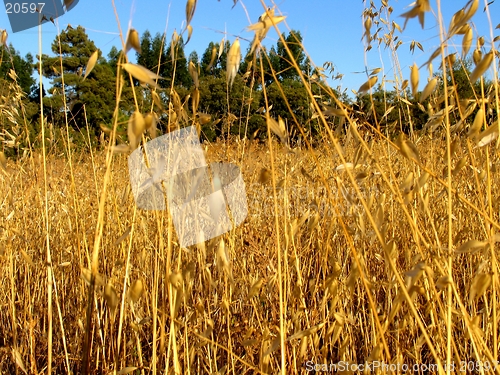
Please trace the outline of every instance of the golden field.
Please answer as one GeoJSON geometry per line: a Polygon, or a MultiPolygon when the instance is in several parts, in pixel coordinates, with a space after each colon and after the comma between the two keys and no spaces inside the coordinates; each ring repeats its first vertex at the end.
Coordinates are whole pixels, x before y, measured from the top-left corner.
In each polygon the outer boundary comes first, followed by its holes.
{"type": "MultiPolygon", "coordinates": [[[[130,192],[126,156],[115,156],[105,203],[102,238],[98,256],[98,278],[92,308],[91,373],[105,373],[130,367],[121,373],[173,372],[177,365],[181,373],[275,373],[280,366],[280,281],[282,290],[282,317],[286,331],[285,359],[290,373],[300,373],[306,361],[322,363],[383,361],[387,363],[432,363],[446,356],[447,328],[451,329],[452,358],[457,364],[470,358],[492,361],[497,298],[494,286],[498,214],[498,199],[488,199],[498,188],[498,153],[468,148],[468,141],[458,141],[452,158],[453,164],[465,157],[477,167],[466,166],[453,175],[452,250],[448,250],[447,194],[443,178],[443,141],[422,138],[416,147],[430,151],[421,155],[422,169],[381,142],[366,144],[369,151],[359,151],[363,145],[352,138],[342,146],[346,162],[358,161],[357,168],[342,170],[339,156],[329,144],[311,152],[296,148],[291,152],[273,141],[277,212],[274,205],[273,178],[266,179],[265,169],[270,168],[269,145],[233,143],[206,145],[207,161],[230,161],[240,166],[247,188],[248,216],[244,223],[233,231],[202,246],[180,250],[166,211],[137,211],[130,192]],[[454,307],[448,316],[447,300],[450,289],[454,307]],[[358,197],[348,173],[359,188],[358,197]],[[446,270],[450,261],[452,265],[451,277],[446,270]],[[380,246],[379,235],[387,245],[380,246]],[[484,167],[488,157],[491,168],[484,167]]],[[[44,192],[43,163],[40,154],[8,165],[1,178],[2,203],[1,242],[2,319],[0,323],[3,355],[0,370],[6,374],[24,367],[28,373],[45,373],[48,346],[46,237],[44,215],[48,214],[53,296],[52,337],[53,365],[56,373],[80,373],[89,294],[89,276],[105,167],[104,151],[73,158],[73,185],[68,162],[52,154],[47,159],[47,196],[44,192]],[[17,349],[8,349],[16,341],[17,349]]]]}

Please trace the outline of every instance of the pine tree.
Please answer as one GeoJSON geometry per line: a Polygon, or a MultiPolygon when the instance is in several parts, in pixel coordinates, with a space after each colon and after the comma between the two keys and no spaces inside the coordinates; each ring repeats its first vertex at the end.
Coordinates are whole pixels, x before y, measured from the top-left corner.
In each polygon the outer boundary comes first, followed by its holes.
{"type": "Polygon", "coordinates": [[[118,59],[119,61],[120,52],[115,46],[113,46],[107,56],[108,56],[108,64],[112,69],[114,73],[115,75],[117,71],[118,59]]]}
{"type": "Polygon", "coordinates": [[[200,62],[200,60],[197,52],[195,51],[194,51],[190,53],[188,60],[188,62],[193,62],[195,65],[196,67],[200,62]]]}
{"type": "Polygon", "coordinates": [[[286,44],[300,70],[304,73],[307,69],[306,62],[306,57],[302,47],[302,37],[300,31],[292,30],[287,36],[284,32],[282,36],[285,41],[284,44],[280,38],[277,43],[277,53],[279,60],[278,64],[279,68],[278,77],[283,80],[286,79],[300,80],[300,76],[289,55],[285,47],[286,44]]]}
{"type": "Polygon", "coordinates": [[[98,128],[101,122],[109,122],[113,115],[115,104],[116,78],[111,67],[101,55],[94,68],[84,81],[83,74],[89,59],[93,52],[97,50],[94,42],[89,39],[83,27],[79,27],[64,30],[52,43],[52,51],[56,57],[42,56],[43,72],[46,77],[51,79],[52,87],[49,91],[52,95],[44,98],[44,103],[51,108],[52,119],[54,123],[64,124],[64,114],[63,95],[65,95],[69,111],[67,113],[70,124],[76,127],[85,127],[87,122],[92,129],[98,128]],[[61,64],[64,77],[64,93],[62,83],[61,64]]]}
{"type": "Polygon", "coordinates": [[[174,52],[172,55],[172,46],[171,42],[167,47],[166,54],[167,58],[162,70],[163,74],[162,76],[171,82],[171,80],[174,76],[174,71],[175,73],[174,87],[179,87],[183,89],[188,89],[192,84],[192,80],[188,70],[188,62],[185,55],[184,49],[184,45],[182,37],[180,37],[178,42],[174,46],[174,52]]]}
{"type": "Polygon", "coordinates": [[[219,77],[226,74],[227,53],[231,46],[230,42],[226,41],[221,53],[220,57],[218,56],[220,48],[220,43],[210,42],[203,54],[201,60],[201,70],[203,75],[211,75],[217,77],[219,77]],[[211,61],[214,47],[216,52],[215,60],[210,68],[211,61]]]}
{"type": "Polygon", "coordinates": [[[180,86],[184,88],[189,88],[191,84],[191,79],[188,70],[187,61],[185,56],[182,37],[175,46],[174,60],[172,60],[171,43],[166,44],[166,38],[158,33],[152,38],[150,32],[146,30],[141,38],[141,53],[137,53],[137,63],[156,73],[159,71],[159,75],[164,78],[158,84],[163,88],[170,88],[172,79],[175,71],[175,78],[174,87],[180,86]]]}

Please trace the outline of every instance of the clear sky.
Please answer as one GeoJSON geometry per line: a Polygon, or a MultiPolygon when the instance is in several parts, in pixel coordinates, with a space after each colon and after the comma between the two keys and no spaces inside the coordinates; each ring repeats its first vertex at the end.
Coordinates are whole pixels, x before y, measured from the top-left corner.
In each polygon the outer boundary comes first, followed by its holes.
{"type": "MultiPolygon", "coordinates": [[[[393,78],[391,51],[374,43],[372,50],[365,55],[364,44],[361,40],[364,31],[362,16],[364,5],[362,0],[276,0],[275,4],[287,20],[278,26],[282,32],[292,28],[301,31],[305,48],[314,63],[320,66],[328,60],[335,65],[335,72],[345,75],[342,81],[330,81],[332,85],[357,90],[366,79],[365,68],[365,61],[369,69],[382,67],[388,80],[393,78]]],[[[219,42],[225,35],[232,42],[236,36],[241,38],[242,52],[246,51],[253,34],[245,29],[249,24],[255,22],[264,10],[260,0],[241,0],[233,7],[233,0],[198,0],[197,8],[191,23],[194,29],[192,38],[185,48],[186,55],[195,50],[201,56],[210,41],[219,42]]],[[[121,47],[119,28],[111,0],[80,0],[76,8],[55,20],[57,24],[47,23],[43,24],[42,43],[42,52],[52,55],[50,47],[57,34],[57,30],[66,28],[69,23],[73,26],[82,25],[96,45],[106,56],[112,46],[121,47]]],[[[147,29],[153,34],[166,31],[169,38],[174,30],[183,30],[186,0],[115,0],[115,6],[124,35],[129,25],[138,30],[140,36],[147,29]]],[[[425,30],[421,28],[417,19],[411,19],[403,33],[395,32],[403,43],[398,50],[399,63],[405,78],[409,78],[409,66],[416,62],[420,67],[439,45],[439,29],[436,22],[437,4],[435,0],[431,0],[432,12],[426,14],[425,30]],[[414,54],[410,54],[410,44],[413,39],[423,44],[424,52],[416,48],[414,54]]],[[[34,28],[13,34],[5,11],[0,11],[0,28],[6,29],[9,34],[8,42],[24,55],[30,51],[33,55],[38,54],[38,29],[34,28]]],[[[489,22],[483,9],[487,1],[481,0],[481,5],[473,21],[475,25],[473,50],[478,33],[485,37],[487,50],[491,44],[489,22]]],[[[387,0],[394,9],[389,21],[396,21],[402,28],[405,20],[399,16],[410,8],[411,0],[387,0]]],[[[448,27],[452,14],[466,4],[467,0],[441,0],[446,28],[448,27]]],[[[490,4],[493,28],[500,22],[500,0],[490,4]]],[[[277,35],[273,29],[268,35],[265,45],[276,45],[277,35]]],[[[450,48],[450,52],[461,51],[460,38],[455,40],[456,45],[450,48]]],[[[128,55],[134,62],[136,54],[132,50],[128,55]]],[[[264,0],[267,5],[273,5],[272,0],[264,0]]],[[[437,60],[433,63],[436,71],[439,64],[437,60]]],[[[380,6],[380,0],[373,0],[376,6],[380,6]]],[[[427,73],[421,69],[421,77],[425,77],[427,73]]],[[[372,32],[377,30],[374,24],[372,32]]],[[[500,34],[497,28],[495,35],[500,34]]]]}

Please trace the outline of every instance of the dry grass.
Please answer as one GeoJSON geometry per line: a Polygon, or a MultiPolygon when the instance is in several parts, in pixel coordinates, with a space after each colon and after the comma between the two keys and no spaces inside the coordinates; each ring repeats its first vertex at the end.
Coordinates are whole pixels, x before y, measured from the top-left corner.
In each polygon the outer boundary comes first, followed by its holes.
{"type": "MultiPolygon", "coordinates": [[[[228,234],[188,249],[179,248],[168,211],[138,211],[130,192],[126,155],[114,155],[107,149],[89,154],[62,154],[32,152],[0,169],[0,336],[0,373],[205,373],[234,374],[257,373],[300,373],[311,369],[311,363],[371,363],[375,361],[409,366],[437,364],[427,371],[445,373],[444,363],[454,363],[458,371],[464,363],[480,367],[480,360],[492,366],[498,358],[498,280],[499,178],[500,160],[495,141],[484,145],[496,123],[478,137],[484,118],[463,120],[472,127],[469,136],[453,133],[447,112],[438,137],[422,132],[392,142],[372,124],[372,136],[361,135],[362,127],[347,116],[347,135],[339,137],[318,107],[315,114],[323,132],[323,142],[317,147],[290,148],[283,144],[288,134],[278,121],[267,118],[269,140],[264,145],[238,140],[206,145],[207,161],[228,161],[240,166],[247,189],[249,212],[246,221],[228,234]],[[280,141],[271,137],[271,129],[279,136],[280,141]]],[[[176,115],[170,127],[196,124],[196,118],[174,104],[176,115]]],[[[439,97],[428,91],[434,112],[461,94],[451,91],[449,96],[439,97]]],[[[484,93],[478,93],[477,105],[499,109],[497,88],[487,104],[484,93]]],[[[138,133],[133,130],[134,144],[143,141],[144,123],[138,133]]]]}
{"type": "MultiPolygon", "coordinates": [[[[446,338],[446,272],[443,267],[448,256],[454,257],[455,298],[463,303],[453,308],[453,359],[459,362],[475,356],[469,333],[471,329],[480,357],[485,359],[492,342],[492,288],[471,302],[469,292],[478,274],[491,275],[490,244],[457,255],[447,249],[446,195],[441,184],[431,178],[424,187],[405,182],[413,167],[407,159],[378,143],[373,144],[373,161],[365,160],[357,170],[362,194],[387,242],[385,249],[379,244],[345,172],[335,170],[340,161],[329,146],[315,151],[339,213],[335,211],[307,150],[292,156],[279,146],[274,165],[282,188],[277,191],[281,236],[285,319],[288,337],[286,359],[290,372],[297,372],[306,359],[320,363],[344,360],[361,363],[370,359],[388,360],[381,345],[375,319],[379,321],[391,359],[402,363],[435,363],[390,266],[387,257],[406,283],[416,310],[440,358],[445,358],[446,338]],[[414,185],[408,204],[403,204],[405,185],[414,185]],[[376,309],[372,311],[361,276],[368,287],[376,309]],[[380,172],[391,178],[385,183],[380,172]],[[423,201],[428,201],[428,210],[423,209],[423,201]]],[[[99,259],[99,272],[103,284],[112,286],[121,302],[127,265],[128,283],[143,279],[144,295],[135,303],[124,301],[121,353],[117,353],[117,336],[120,305],[114,312],[104,295],[104,285],[97,286],[93,318],[92,372],[107,372],[116,367],[137,366],[151,372],[153,345],[156,349],[158,371],[172,366],[172,351],[168,331],[168,305],[168,284],[177,274],[176,351],[182,372],[202,373],[220,370],[241,373],[253,368],[274,372],[279,366],[278,346],[279,306],[275,231],[271,184],[258,183],[260,169],[269,167],[270,159],[265,147],[254,145],[246,155],[251,162],[240,163],[247,188],[249,211],[247,222],[224,237],[233,283],[218,262],[217,255],[218,240],[207,243],[205,249],[180,250],[172,238],[172,271],[166,270],[167,213],[136,212],[134,233],[121,237],[134,222],[134,201],[127,188],[126,157],[118,157],[113,166],[103,224],[104,230],[99,259]],[[157,319],[157,343],[153,344],[153,316],[157,319]]],[[[2,205],[2,299],[1,344],[5,355],[0,368],[5,374],[15,370],[9,351],[14,341],[29,373],[43,372],[47,348],[47,308],[41,159],[39,154],[31,160],[8,164],[8,172],[1,177],[2,205]]],[[[102,187],[105,157],[101,152],[94,161],[95,176],[91,172],[92,161],[86,156],[74,164],[76,191],[72,191],[70,171],[65,162],[53,156],[47,160],[50,229],[55,305],[53,349],[55,373],[67,373],[67,364],[78,374],[89,289],[81,271],[89,267],[97,220],[98,197],[102,187]]],[[[486,240],[487,221],[457,198],[454,208],[454,243],[458,246],[470,239],[486,240]]],[[[468,166],[458,173],[459,182],[455,186],[462,198],[480,208],[485,199],[485,182],[468,166]]],[[[443,141],[423,140],[419,147],[433,149],[421,162],[434,167],[430,172],[441,176],[443,141]]],[[[239,161],[238,145],[234,144],[227,155],[216,145],[209,147],[207,160],[239,161]]],[[[463,143],[456,152],[456,160],[469,153],[463,143]]],[[[355,148],[346,144],[346,160],[353,160],[355,148]]],[[[485,156],[481,150],[472,154],[480,165],[485,156]]],[[[491,172],[492,191],[497,191],[496,172],[491,172]]],[[[498,205],[495,200],[493,221],[498,222],[498,205]]],[[[498,158],[494,155],[492,164],[498,169],[498,158]]]]}

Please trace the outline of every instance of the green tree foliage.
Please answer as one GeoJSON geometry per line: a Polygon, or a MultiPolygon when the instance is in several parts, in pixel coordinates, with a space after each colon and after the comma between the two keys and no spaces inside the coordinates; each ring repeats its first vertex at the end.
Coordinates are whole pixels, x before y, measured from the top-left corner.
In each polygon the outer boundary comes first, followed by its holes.
{"type": "Polygon", "coordinates": [[[164,38],[158,32],[153,39],[148,29],[146,30],[142,36],[141,41],[141,53],[136,53],[137,60],[138,64],[142,65],[149,69],[155,73],[159,71],[160,75],[164,75],[165,71],[164,70],[167,59],[166,48],[163,40],[164,38]],[[157,69],[160,65],[160,70],[157,69]]]}
{"type": "MultiPolygon", "coordinates": [[[[182,37],[178,37],[175,43],[158,33],[153,36],[148,30],[140,38],[141,52],[136,54],[138,63],[163,77],[159,82],[160,88],[157,92],[167,102],[170,98],[172,85],[187,110],[192,111],[193,83],[188,68],[189,60],[199,64],[200,96],[198,112],[211,115],[211,121],[203,123],[202,130],[204,137],[211,140],[230,133],[241,136],[249,136],[257,130],[261,129],[261,136],[265,137],[267,132],[264,118],[259,108],[264,107],[263,90],[267,91],[269,105],[272,105],[271,116],[277,119],[281,117],[290,129],[298,135],[297,126],[303,127],[312,135],[317,132],[311,121],[310,98],[295,65],[309,77],[313,70],[302,49],[302,37],[299,31],[284,33],[276,45],[261,49],[260,54],[247,54],[232,88],[228,87],[226,79],[227,54],[232,43],[223,39],[223,48],[216,42],[211,42],[200,57],[195,50],[186,59],[182,37]],[[291,53],[295,62],[289,58],[287,47],[291,53]],[[260,68],[260,58],[262,57],[263,75],[260,68]]],[[[97,134],[99,123],[110,123],[115,106],[116,88],[116,76],[123,52],[113,46],[105,59],[100,57],[92,72],[84,81],[82,77],[89,59],[96,47],[81,27],[64,30],[60,36],[61,48],[56,38],[51,48],[56,57],[43,56],[44,75],[52,80],[52,85],[44,99],[49,116],[54,123],[63,124],[65,120],[64,98],[68,104],[67,115],[71,124],[81,129],[88,122],[97,134]],[[61,78],[61,63],[64,76],[64,93],[61,78]]],[[[121,118],[129,116],[134,106],[128,73],[123,72],[126,84],[120,98],[121,118]]],[[[132,83],[140,109],[150,108],[152,101],[150,89],[142,87],[137,80],[132,83]]],[[[160,129],[169,114],[160,114],[160,129]]],[[[33,101],[39,99],[37,94],[32,96],[33,101]]]]}
{"type": "Polygon", "coordinates": [[[395,90],[386,90],[379,84],[373,90],[371,96],[368,94],[358,95],[353,105],[354,113],[354,117],[358,119],[361,126],[370,130],[378,128],[385,134],[394,135],[398,134],[402,131],[408,134],[411,132],[411,128],[418,130],[422,129],[429,117],[427,113],[421,109],[422,107],[416,99],[410,96],[408,91],[406,101],[410,103],[409,105],[402,101],[401,96],[395,90]]]}
{"type": "Polygon", "coordinates": [[[117,71],[117,67],[120,55],[121,52],[114,46],[113,46],[107,56],[108,56],[108,64],[111,68],[112,69],[114,74],[116,75],[117,71]]]}
{"type": "Polygon", "coordinates": [[[259,84],[263,84],[267,86],[274,82],[274,75],[279,81],[290,80],[300,81],[300,76],[291,60],[286,48],[287,46],[299,68],[303,73],[308,74],[310,70],[310,64],[304,53],[302,46],[302,37],[300,32],[296,30],[292,30],[288,35],[284,33],[282,35],[283,41],[279,39],[276,46],[272,46],[268,49],[263,46],[260,51],[260,56],[249,53],[251,46],[249,46],[240,70],[244,72],[249,71],[254,77],[259,84]],[[262,62],[263,72],[261,71],[260,58],[262,58],[262,62]],[[252,67],[248,69],[250,62],[252,67]]]}
{"type": "Polygon", "coordinates": [[[164,78],[159,84],[162,88],[170,88],[172,80],[175,76],[174,87],[178,87],[189,88],[191,84],[191,79],[188,71],[187,60],[185,56],[183,41],[180,37],[179,41],[173,45],[174,51],[172,55],[172,43],[166,43],[166,38],[158,33],[152,38],[149,31],[145,31],[141,38],[141,53],[137,53],[137,62],[155,73],[159,71],[159,75],[164,78]]]}
{"type": "Polygon", "coordinates": [[[0,85],[1,95],[6,101],[1,103],[2,111],[0,122],[3,124],[0,128],[9,130],[9,133],[18,135],[17,147],[26,147],[28,138],[33,141],[36,133],[31,125],[36,119],[39,112],[40,105],[39,96],[37,101],[33,101],[32,96],[35,91],[39,87],[32,76],[34,69],[34,64],[32,55],[28,53],[24,58],[17,52],[11,43],[8,47],[0,46],[0,85]],[[21,135],[20,130],[20,124],[23,124],[22,128],[25,130],[29,128],[28,134],[21,135]],[[15,76],[11,76],[10,71],[15,71],[15,76]],[[8,113],[14,114],[12,115],[3,116],[8,113]]]}
{"type": "MultiPolygon", "coordinates": [[[[300,82],[291,78],[287,78],[280,82],[274,82],[266,88],[269,106],[272,105],[271,116],[277,119],[280,117],[287,123],[290,131],[299,125],[308,131],[313,130],[310,125],[310,121],[312,114],[310,111],[310,98],[304,85],[300,82]],[[289,104],[291,111],[288,109],[287,102],[289,104]]],[[[263,96],[261,102],[261,106],[265,105],[263,96]]],[[[297,129],[295,133],[300,134],[297,129]]]]}
{"type": "Polygon", "coordinates": [[[200,62],[200,60],[197,52],[195,51],[194,51],[190,53],[188,60],[188,62],[192,62],[191,61],[195,64],[196,67],[200,62]]]}
{"type": "Polygon", "coordinates": [[[226,74],[227,54],[231,46],[229,41],[226,40],[220,56],[219,58],[220,43],[210,42],[203,54],[201,60],[201,66],[200,75],[211,75],[215,77],[219,77],[226,74]],[[210,64],[214,47],[216,52],[216,56],[214,62],[210,68],[210,64]]]}
{"type": "MultiPolygon", "coordinates": [[[[409,89],[399,95],[396,91],[384,90],[380,84],[374,89],[371,95],[367,94],[358,95],[353,105],[354,115],[362,124],[368,124],[374,127],[378,124],[381,130],[390,134],[395,135],[402,131],[410,134],[412,127],[414,131],[426,130],[429,118],[428,104],[432,107],[432,114],[444,109],[444,100],[436,100],[432,98],[444,98],[444,76],[442,66],[433,76],[438,79],[438,86],[432,96],[420,103],[419,98],[421,94],[417,94],[416,98],[411,95],[409,89]],[[405,101],[401,100],[400,95],[406,95],[405,101]]],[[[451,56],[448,60],[446,79],[449,94],[450,103],[460,104],[450,110],[450,117],[455,124],[461,120],[459,105],[464,110],[467,105],[467,100],[475,99],[476,95],[480,97],[481,87],[480,81],[473,83],[469,79],[472,69],[472,63],[470,59],[453,61],[451,56]]],[[[485,80],[484,85],[487,94],[492,83],[485,80]]],[[[440,126],[439,122],[432,125],[433,129],[440,126]]],[[[478,108],[469,117],[473,118],[478,108]]]]}
{"type": "Polygon", "coordinates": [[[15,50],[15,49],[11,43],[8,48],[0,45],[0,77],[9,81],[12,81],[8,74],[12,68],[16,73],[17,77],[17,82],[26,94],[30,93],[32,86],[35,82],[34,78],[32,76],[34,68],[32,55],[28,53],[24,58],[20,56],[19,52],[15,50]]]}
{"type": "Polygon", "coordinates": [[[263,123],[261,116],[256,114],[259,105],[260,97],[260,92],[253,93],[253,100],[248,100],[250,95],[250,91],[245,85],[241,77],[237,76],[229,95],[228,94],[227,80],[225,76],[215,77],[211,75],[200,78],[200,98],[199,111],[206,113],[211,114],[213,122],[202,128],[207,139],[212,140],[227,133],[229,128],[230,133],[244,136],[246,128],[248,133],[254,131],[263,123]],[[243,101],[245,97],[247,100],[243,101]]]}
{"type": "Polygon", "coordinates": [[[31,86],[30,93],[28,97],[32,102],[36,103],[40,103],[40,93],[43,99],[47,94],[47,93],[43,84],[41,85],[37,82],[38,83],[35,83],[31,86]],[[41,90],[40,91],[40,86],[41,86],[41,90]]]}
{"type": "MultiPolygon", "coordinates": [[[[496,113],[494,95],[494,84],[486,77],[482,78],[483,89],[481,87],[481,80],[473,82],[469,79],[474,67],[471,57],[464,60],[459,60],[453,61],[453,64],[448,63],[446,73],[447,88],[452,91],[449,97],[450,103],[456,105],[449,114],[453,124],[460,123],[469,105],[473,105],[477,98],[481,98],[482,89],[486,97],[490,96],[490,102],[485,104],[487,122],[492,123],[497,120],[496,113]]],[[[436,75],[439,80],[437,95],[444,98],[444,74],[441,66],[436,75]]],[[[472,121],[481,105],[477,105],[473,111],[469,114],[468,121],[472,121]]],[[[439,107],[444,108],[444,100],[439,107]]]]}
{"type": "MultiPolygon", "coordinates": [[[[253,77],[253,81],[257,83],[260,87],[263,83],[266,86],[270,85],[274,80],[273,71],[276,76],[280,71],[279,62],[279,58],[277,54],[275,46],[272,46],[269,51],[264,47],[261,49],[259,54],[250,54],[251,45],[249,46],[245,56],[240,67],[240,72],[248,72],[249,77],[253,77]],[[261,58],[262,60],[262,70],[261,67],[261,58]]],[[[252,83],[252,78],[247,81],[252,83]]]]}
{"type": "Polygon", "coordinates": [[[28,122],[38,122],[40,117],[40,93],[43,99],[47,94],[45,88],[42,83],[42,90],[40,90],[40,84],[37,82],[32,85],[30,90],[30,94],[28,96],[28,102],[26,106],[26,114],[28,122]]]}
{"type": "MultiPolygon", "coordinates": [[[[447,87],[455,87],[460,99],[474,99],[476,95],[480,94],[481,90],[480,80],[472,84],[469,78],[473,69],[471,59],[467,59],[462,61],[459,60],[455,61],[451,67],[448,64],[447,71],[447,87]]],[[[443,71],[441,66],[441,68],[436,75],[439,79],[440,85],[440,92],[443,92],[444,88],[443,71]]],[[[486,87],[489,87],[489,82],[486,82],[486,87]]]]}
{"type": "Polygon", "coordinates": [[[84,80],[82,75],[92,53],[97,49],[93,41],[89,39],[83,27],[79,26],[75,28],[69,28],[61,32],[59,37],[60,45],[57,36],[52,45],[52,51],[57,57],[43,56],[43,63],[44,75],[52,80],[52,89],[48,92],[53,95],[44,98],[44,104],[50,108],[51,120],[58,125],[64,123],[64,106],[63,95],[65,95],[69,111],[67,113],[70,124],[79,128],[84,128],[88,122],[91,129],[98,129],[100,122],[110,122],[115,106],[115,88],[116,81],[112,67],[101,57],[88,77],[84,80]],[[64,77],[64,93],[61,71],[61,63],[64,77]]]}
{"type": "Polygon", "coordinates": [[[165,87],[170,87],[172,83],[172,79],[174,80],[173,85],[175,87],[181,87],[188,88],[192,82],[188,70],[187,63],[182,42],[176,43],[167,43],[165,51],[165,59],[162,58],[160,74],[165,79],[163,83],[165,87]]]}
{"type": "MultiPolygon", "coordinates": [[[[271,46],[269,50],[263,47],[258,54],[250,54],[250,45],[239,70],[246,78],[244,82],[240,77],[233,87],[229,95],[225,77],[226,61],[226,53],[231,45],[227,41],[218,59],[220,44],[212,42],[208,45],[201,58],[201,72],[203,77],[200,83],[201,100],[200,104],[206,112],[221,115],[227,112],[227,101],[232,113],[240,112],[239,121],[235,121],[230,125],[231,133],[241,135],[248,135],[260,128],[262,137],[266,135],[265,122],[262,115],[257,113],[258,108],[264,106],[263,89],[267,90],[269,105],[273,105],[271,115],[277,119],[280,115],[291,129],[296,125],[293,116],[301,126],[308,125],[310,117],[309,108],[310,100],[306,89],[300,81],[300,77],[292,63],[285,48],[286,43],[302,71],[307,72],[307,61],[301,46],[302,38],[300,32],[292,31],[288,35],[283,34],[284,43],[280,41],[276,46],[271,46]],[[288,110],[282,91],[292,109],[292,113],[288,110]],[[253,101],[247,99],[251,90],[253,101]],[[263,72],[259,66],[262,57],[263,72]],[[212,61],[215,50],[216,58],[212,61]],[[278,79],[276,83],[274,76],[278,79]]],[[[225,125],[218,124],[218,128],[214,130],[218,136],[226,132],[222,129],[225,125]]]]}
{"type": "MultiPolygon", "coordinates": [[[[134,100],[132,88],[131,88],[129,75],[122,71],[124,85],[123,86],[120,97],[120,110],[127,115],[133,111],[135,105],[134,100]]],[[[106,62],[112,72],[114,77],[116,77],[118,72],[118,64],[122,55],[122,51],[118,50],[115,46],[113,46],[107,56],[108,58],[106,62]]]]}
{"type": "Polygon", "coordinates": [[[296,63],[302,72],[306,72],[307,68],[306,63],[306,57],[302,47],[302,37],[300,31],[293,30],[287,35],[283,32],[282,37],[284,40],[284,44],[280,38],[277,43],[277,48],[278,64],[279,68],[278,73],[278,77],[282,80],[290,79],[295,80],[299,80],[299,74],[292,61],[295,60],[296,63]],[[293,60],[290,57],[286,49],[287,46],[293,56],[293,60]]]}

